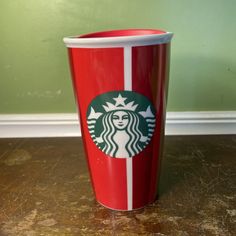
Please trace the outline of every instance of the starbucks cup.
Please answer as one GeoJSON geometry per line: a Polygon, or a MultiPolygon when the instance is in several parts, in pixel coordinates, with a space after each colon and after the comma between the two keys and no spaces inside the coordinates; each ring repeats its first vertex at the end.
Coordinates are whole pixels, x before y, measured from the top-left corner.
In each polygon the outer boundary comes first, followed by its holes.
{"type": "Polygon", "coordinates": [[[82,136],[92,183],[96,199],[101,205],[114,210],[130,210],[141,208],[154,201],[157,195],[157,190],[162,151],[162,144],[164,133],[165,115],[167,95],[169,63],[170,42],[173,34],[162,30],[142,29],[125,29],[93,33],[80,36],[63,38],[68,50],[74,90],[78,107],[82,136]]]}

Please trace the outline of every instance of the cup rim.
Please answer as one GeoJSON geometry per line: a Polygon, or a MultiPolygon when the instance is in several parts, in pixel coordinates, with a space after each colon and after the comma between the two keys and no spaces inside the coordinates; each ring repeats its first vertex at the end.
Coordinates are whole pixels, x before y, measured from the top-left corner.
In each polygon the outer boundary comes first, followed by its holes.
{"type": "Polygon", "coordinates": [[[155,29],[122,29],[120,30],[115,30],[103,31],[75,36],[71,36],[63,38],[64,42],[68,48],[104,48],[111,47],[140,46],[153,45],[169,43],[173,37],[173,33],[161,30],[155,29]]]}

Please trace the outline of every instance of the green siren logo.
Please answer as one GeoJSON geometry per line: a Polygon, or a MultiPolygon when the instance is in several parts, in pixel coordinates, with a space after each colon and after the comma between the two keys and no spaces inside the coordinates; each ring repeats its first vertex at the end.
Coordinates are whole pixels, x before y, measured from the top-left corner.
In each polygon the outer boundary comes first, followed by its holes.
{"type": "Polygon", "coordinates": [[[111,157],[122,158],[129,158],[139,153],[147,146],[151,139],[155,128],[155,109],[148,99],[142,95],[135,92],[127,91],[113,91],[98,96],[93,99],[88,108],[87,115],[87,122],[89,131],[93,141],[100,150],[111,157]]]}

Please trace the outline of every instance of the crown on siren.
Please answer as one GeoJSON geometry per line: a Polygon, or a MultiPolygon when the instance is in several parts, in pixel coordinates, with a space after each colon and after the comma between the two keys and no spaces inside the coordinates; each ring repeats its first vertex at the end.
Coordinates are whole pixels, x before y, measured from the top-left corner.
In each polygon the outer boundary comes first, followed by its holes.
{"type": "Polygon", "coordinates": [[[113,98],[113,101],[114,99],[116,103],[115,104],[109,103],[111,102],[106,102],[106,105],[103,105],[104,110],[107,112],[119,110],[124,110],[135,111],[138,105],[139,104],[134,104],[134,101],[128,102],[130,103],[125,103],[126,97],[122,97],[122,96],[120,93],[117,98],[113,98]]]}

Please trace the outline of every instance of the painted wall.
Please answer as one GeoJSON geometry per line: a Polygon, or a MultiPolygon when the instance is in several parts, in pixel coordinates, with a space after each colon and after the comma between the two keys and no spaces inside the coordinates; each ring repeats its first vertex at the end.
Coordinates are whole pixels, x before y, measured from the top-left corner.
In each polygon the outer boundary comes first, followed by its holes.
{"type": "Polygon", "coordinates": [[[118,0],[53,0],[49,1],[21,0],[14,1],[0,0],[0,113],[40,113],[75,112],[75,106],[67,58],[67,53],[62,40],[63,36],[73,35],[108,29],[131,28],[161,28],[175,33],[172,45],[172,52],[168,109],[170,111],[226,110],[236,110],[236,39],[235,22],[236,0],[201,0],[197,1],[191,0],[118,0]]]}

